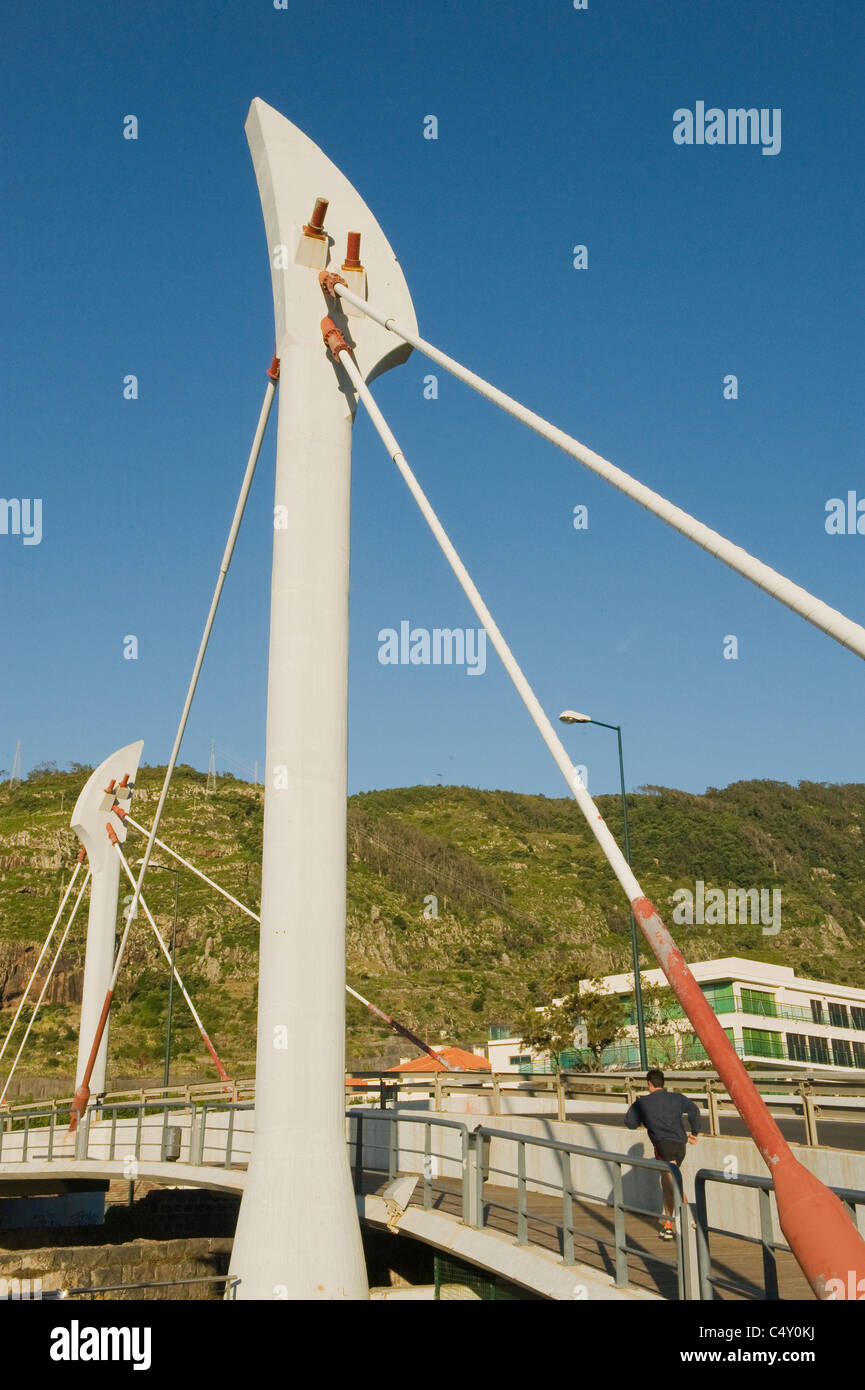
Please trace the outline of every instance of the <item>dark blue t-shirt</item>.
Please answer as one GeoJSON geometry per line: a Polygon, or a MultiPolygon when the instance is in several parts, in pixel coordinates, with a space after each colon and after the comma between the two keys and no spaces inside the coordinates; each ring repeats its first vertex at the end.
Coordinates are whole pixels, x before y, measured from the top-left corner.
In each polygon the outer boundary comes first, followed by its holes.
{"type": "Polygon", "coordinates": [[[701,1126],[699,1109],[694,1101],[677,1092],[658,1089],[638,1098],[629,1109],[625,1117],[625,1124],[630,1129],[636,1129],[644,1124],[653,1143],[657,1146],[660,1141],[687,1143],[687,1135],[682,1117],[687,1115],[693,1135],[699,1134],[701,1126]]]}

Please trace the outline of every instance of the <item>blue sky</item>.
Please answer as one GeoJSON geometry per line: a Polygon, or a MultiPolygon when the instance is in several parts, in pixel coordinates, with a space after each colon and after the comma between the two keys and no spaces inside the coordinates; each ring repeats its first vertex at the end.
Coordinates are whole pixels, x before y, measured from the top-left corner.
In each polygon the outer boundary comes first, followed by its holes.
{"type": "MultiPolygon", "coordinates": [[[[43,760],[95,762],[138,736],[151,763],[167,758],[260,403],[273,338],[270,283],[259,201],[242,126],[251,98],[259,95],[304,129],[346,173],[376,212],[404,268],[424,335],[842,611],[865,620],[865,535],[826,535],[826,500],[865,488],[862,460],[862,168],[859,123],[863,13],[854,5],[612,0],[476,3],[227,3],[61,5],[53,0],[9,15],[2,63],[4,235],[2,496],[43,499],[42,543],[0,534],[3,677],[0,687],[0,766],[9,767],[20,737],[25,768],[43,760]],[[782,109],[782,149],[674,144],[673,111],[696,105],[782,109]],[[125,374],[139,376],[139,400],[122,399],[125,374]],[[122,139],[124,115],[139,117],[139,140],[122,139]],[[738,376],[739,400],[722,399],[725,374],[738,376]],[[572,268],[574,245],[588,246],[588,270],[572,268]],[[125,635],[139,637],[139,659],[123,659],[125,635]],[[426,115],[438,116],[438,140],[422,138],[426,115]]],[[[549,713],[571,706],[624,728],[627,781],[702,789],[744,778],[863,780],[861,662],[441,372],[437,401],[422,398],[428,363],[417,354],[374,388],[404,449],[549,713]],[[588,530],[572,526],[576,505],[589,507],[588,530]],[[722,656],[728,634],[738,637],[738,661],[722,656]]],[[[561,780],[492,654],[482,678],[455,667],[380,665],[378,632],[385,627],[475,627],[475,619],[366,419],[359,417],[354,440],[350,742],[350,790],[439,781],[562,795],[561,780]]],[[[266,444],[182,756],[204,768],[214,739],[218,766],[240,773],[263,760],[274,431],[266,444]]],[[[615,738],[604,729],[581,728],[564,735],[595,793],[616,788],[615,738]]]]}

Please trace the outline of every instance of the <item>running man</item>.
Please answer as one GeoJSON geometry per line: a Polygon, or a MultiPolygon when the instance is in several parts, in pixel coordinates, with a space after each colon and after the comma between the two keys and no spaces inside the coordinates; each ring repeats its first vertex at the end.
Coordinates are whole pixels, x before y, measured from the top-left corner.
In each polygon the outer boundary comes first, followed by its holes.
{"type": "MultiPolygon", "coordinates": [[[[678,1092],[665,1090],[664,1074],[659,1068],[647,1071],[648,1095],[639,1097],[629,1109],[625,1117],[626,1127],[635,1130],[644,1125],[654,1146],[654,1157],[680,1167],[685,1157],[688,1143],[696,1144],[701,1126],[700,1112],[695,1102],[678,1092]],[[686,1115],[692,1131],[687,1134],[684,1123],[686,1115]]],[[[673,1219],[674,1206],[673,1175],[666,1171],[661,1174],[661,1182],[665,1216],[661,1223],[660,1238],[671,1241],[675,1234],[673,1219]]]]}

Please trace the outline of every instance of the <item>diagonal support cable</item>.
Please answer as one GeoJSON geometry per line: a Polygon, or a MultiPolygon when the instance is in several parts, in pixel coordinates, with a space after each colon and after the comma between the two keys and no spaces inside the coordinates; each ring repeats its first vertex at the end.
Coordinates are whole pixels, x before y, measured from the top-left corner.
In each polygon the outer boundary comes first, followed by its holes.
{"type": "Polygon", "coordinates": [[[265,433],[279,376],[279,360],[274,356],[267,373],[268,381],[210,606],[164,779],[128,914],[125,928],[84,1074],[73,1099],[69,1131],[74,1132],[89,1100],[91,1077],[108,1018],[130,925],[137,915],[143,882],[149,865],[159,825],[178,756],[228,570],[230,565],[265,433]]]}
{"type": "Polygon", "coordinates": [[[91,876],[89,867],[78,893],[69,918],[46,976],[38,998],[27,1024],[25,1032],[0,1095],[0,1104],[2,1104],[25,1046],[34,1022],[42,1004],[54,971],[61,955],[84,893],[91,876]]]}
{"type": "Polygon", "coordinates": [[[865,658],[865,628],[804,589],[665,498],[461,364],[365,301],[332,275],[326,285],[323,271],[319,278],[324,288],[356,307],[373,320],[421,352],[465,384],[571,456],[732,569],[860,657],[865,658]]]}
{"type": "MultiPolygon", "coordinates": [[[[162,952],[172,970],[173,977],[180,990],[198,1030],[222,1080],[230,1083],[230,1079],[214,1047],[176,967],[172,961],[171,954],[142,895],[139,895],[140,904],[153,931],[162,952]]],[[[113,846],[125,873],[131,885],[135,886],[135,878],[123,852],[116,834],[109,825],[109,833],[113,846]]]]}
{"type": "Polygon", "coordinates": [[[582,812],[627,897],[640,928],[725,1085],[772,1175],[779,1221],[794,1254],[819,1299],[828,1297],[835,1278],[846,1289],[849,1271],[857,1271],[856,1278],[865,1278],[865,1243],[838,1197],[809,1172],[796,1158],[651,901],[646,896],[584,784],[404,456],[368,387],[341,332],[327,317],[321,322],[323,337],[335,361],[344,367],[386,448],[412,494],[582,812]]]}
{"type": "MultiPolygon", "coordinates": [[[[260,916],[235,897],[226,889],[217,883],[159,838],[155,838],[153,843],[205,883],[224,897],[253,920],[260,923],[260,916]]],[[[115,805],[112,809],[119,818],[139,832],[149,836],[150,832],[146,827],[135,820],[121,807],[115,805]]]]}
{"type": "Polygon", "coordinates": [[[130,917],[135,918],[143,882],[148,868],[157,832],[188,719],[225,581],[230,565],[268,421],[279,375],[278,359],[274,358],[268,373],[268,381],[253,441],[208,613],[163,783],[130,908],[130,917]]]}
{"type": "Polygon", "coordinates": [[[373,1004],[358,992],[346,984],[345,989],[352,997],[362,1004],[376,1017],[387,1024],[428,1055],[440,1066],[444,1066],[445,1070],[462,1072],[464,1068],[454,1065],[449,1066],[444,1062],[444,1058],[411,1031],[388,1014],[373,1004]]]}
{"type": "MultiPolygon", "coordinates": [[[[441,1064],[443,1058],[405,1026],[346,984],[345,988],[348,993],[362,1004],[373,1014],[441,1064]]],[[[249,908],[159,838],[153,842],[209,886],[219,893],[256,922],[260,923],[260,915],[249,908]]],[[[147,828],[135,821],[122,807],[116,806],[112,809],[118,817],[141,833],[148,834],[147,828]]],[[[458,1067],[450,1067],[449,1070],[463,1070],[458,1067]]]]}
{"type": "MultiPolygon", "coordinates": [[[[75,868],[65,891],[56,915],[47,935],[37,960],[0,1050],[0,1059],[2,1059],[19,1018],[29,996],[29,993],[47,951],[55,930],[62,916],[83,862],[86,857],[86,850],[82,847],[79,851],[75,868]]],[[[88,869],[87,879],[91,874],[88,869]]]]}

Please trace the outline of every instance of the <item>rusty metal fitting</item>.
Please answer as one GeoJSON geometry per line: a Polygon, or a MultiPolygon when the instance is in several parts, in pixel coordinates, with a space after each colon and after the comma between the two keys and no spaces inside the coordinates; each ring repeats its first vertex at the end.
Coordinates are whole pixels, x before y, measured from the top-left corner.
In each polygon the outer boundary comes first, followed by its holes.
{"type": "Polygon", "coordinates": [[[125,788],[128,784],[129,780],[129,774],[127,773],[123,775],[123,776],[118,785],[125,788]]]}
{"type": "Polygon", "coordinates": [[[128,813],[124,808],[119,805],[114,805],[111,809],[114,814],[122,821],[128,818],[128,813]]]}
{"type": "Polygon", "coordinates": [[[360,248],[361,233],[357,232],[349,232],[347,238],[347,246],[345,259],[342,265],[342,270],[361,270],[364,268],[359,256],[360,248]]]}
{"type": "Polygon", "coordinates": [[[350,347],[341,331],[329,317],[324,317],[321,322],[321,329],[324,340],[334,359],[338,360],[339,354],[343,351],[351,351],[350,347]]]}
{"type": "Polygon", "coordinates": [[[269,379],[275,383],[279,380],[280,370],[280,359],[274,354],[269,368],[266,373],[269,379]]]}
{"type": "Polygon", "coordinates": [[[78,852],[77,861],[79,863],[83,863],[87,856],[87,850],[83,845],[78,852]]]}
{"type": "Polygon", "coordinates": [[[325,240],[325,234],[323,229],[324,219],[330,202],[323,198],[317,198],[309,223],[303,225],[302,231],[306,235],[325,240]]]}
{"type": "Polygon", "coordinates": [[[90,1086],[83,1081],[75,1092],[70,1109],[70,1132],[74,1132],[80,1119],[87,1108],[90,1096],[90,1086]]]}
{"type": "Polygon", "coordinates": [[[115,790],[116,784],[116,779],[112,778],[108,786],[104,789],[106,795],[113,794],[115,790]]]}
{"type": "Polygon", "coordinates": [[[318,276],[319,282],[322,288],[327,295],[332,298],[336,298],[335,287],[338,283],[348,287],[347,283],[343,277],[335,272],[329,271],[320,271],[318,276]]]}
{"type": "Polygon", "coordinates": [[[109,822],[106,823],[106,828],[110,842],[114,845],[118,844],[119,840],[113,825],[109,822]]]}

